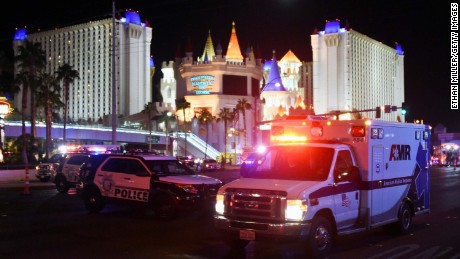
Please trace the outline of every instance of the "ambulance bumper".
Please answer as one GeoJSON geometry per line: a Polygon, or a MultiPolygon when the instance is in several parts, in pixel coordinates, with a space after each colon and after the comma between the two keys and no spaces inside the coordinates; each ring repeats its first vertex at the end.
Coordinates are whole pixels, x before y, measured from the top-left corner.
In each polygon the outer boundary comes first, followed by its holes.
{"type": "Polygon", "coordinates": [[[241,236],[241,231],[253,231],[255,234],[255,238],[273,237],[282,238],[306,238],[309,234],[311,227],[311,221],[303,222],[293,222],[271,223],[266,223],[250,221],[244,221],[225,218],[224,216],[220,215],[215,215],[214,220],[215,226],[219,231],[228,232],[233,232],[233,234],[241,236]]]}

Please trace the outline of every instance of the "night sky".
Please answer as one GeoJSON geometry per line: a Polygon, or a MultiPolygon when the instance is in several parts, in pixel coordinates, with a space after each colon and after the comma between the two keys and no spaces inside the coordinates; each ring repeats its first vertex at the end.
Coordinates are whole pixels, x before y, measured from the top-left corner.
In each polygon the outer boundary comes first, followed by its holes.
{"type": "MultiPolygon", "coordinates": [[[[450,109],[450,3],[443,1],[342,1],[294,0],[152,0],[150,1],[116,1],[116,8],[120,10],[131,9],[139,12],[142,21],[148,20],[153,30],[152,48],[155,64],[159,67],[162,61],[173,60],[178,46],[184,47],[187,40],[191,40],[194,50],[194,57],[202,54],[209,29],[215,45],[220,41],[225,53],[231,31],[231,22],[235,21],[239,43],[243,53],[248,46],[259,48],[263,59],[270,59],[274,49],[279,60],[288,50],[292,50],[301,61],[312,61],[310,35],[315,29],[324,30],[325,20],[340,19],[343,28],[346,23],[353,29],[394,48],[395,41],[401,44],[405,53],[405,98],[410,108],[406,120],[423,119],[424,123],[434,126],[440,123],[447,127],[447,132],[460,132],[460,111],[450,109]]],[[[112,11],[112,1],[105,0],[54,1],[29,1],[15,0],[7,4],[14,6],[2,11],[0,42],[1,50],[10,50],[15,29],[27,26],[28,33],[81,23],[110,16],[112,11]]]]}

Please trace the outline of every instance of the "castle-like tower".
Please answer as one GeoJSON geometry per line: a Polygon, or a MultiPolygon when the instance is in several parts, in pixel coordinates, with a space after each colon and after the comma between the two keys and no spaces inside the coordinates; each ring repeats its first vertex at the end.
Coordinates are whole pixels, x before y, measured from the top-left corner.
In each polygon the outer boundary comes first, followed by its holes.
{"type": "MultiPolygon", "coordinates": [[[[400,107],[404,99],[404,53],[399,45],[394,49],[349,28],[340,28],[340,21],[331,21],[326,23],[325,30],[311,35],[311,40],[313,55],[313,103],[316,114],[322,114],[337,110],[344,111],[372,109],[378,106],[393,105],[400,107]]],[[[397,112],[387,113],[382,113],[382,119],[396,121],[398,116],[403,121],[405,120],[399,109],[397,112]]],[[[363,115],[371,118],[375,116],[374,111],[363,115]]]]}
{"type": "MultiPolygon", "coordinates": [[[[67,63],[79,72],[79,77],[70,87],[68,110],[68,116],[73,120],[91,120],[96,121],[106,115],[112,114],[112,30],[113,26],[112,19],[104,19],[81,24],[29,34],[27,35],[24,29],[17,31],[13,43],[14,52],[17,56],[19,48],[26,39],[35,43],[40,43],[47,59],[46,72],[52,75],[58,70],[61,65],[67,63]]],[[[152,34],[152,30],[149,26],[142,22],[138,13],[130,10],[125,12],[125,17],[116,18],[115,58],[117,108],[116,114],[126,116],[139,113],[152,98],[151,75],[153,71],[153,60],[150,56],[150,49],[152,34]]],[[[21,91],[15,95],[15,107],[21,109],[21,91]]],[[[64,114],[61,110],[61,119],[64,114]]],[[[29,109],[24,112],[28,113],[29,109]]]]}

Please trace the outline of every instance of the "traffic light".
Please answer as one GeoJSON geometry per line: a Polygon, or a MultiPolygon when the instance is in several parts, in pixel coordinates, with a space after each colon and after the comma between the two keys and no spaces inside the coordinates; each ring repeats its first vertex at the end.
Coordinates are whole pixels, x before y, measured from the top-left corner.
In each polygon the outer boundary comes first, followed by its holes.
{"type": "Polygon", "coordinates": [[[381,107],[379,106],[377,106],[375,110],[376,112],[375,118],[381,118],[381,107]]]}
{"type": "Polygon", "coordinates": [[[401,113],[402,115],[406,115],[407,111],[408,111],[408,107],[407,103],[403,102],[401,106],[401,113]]]}

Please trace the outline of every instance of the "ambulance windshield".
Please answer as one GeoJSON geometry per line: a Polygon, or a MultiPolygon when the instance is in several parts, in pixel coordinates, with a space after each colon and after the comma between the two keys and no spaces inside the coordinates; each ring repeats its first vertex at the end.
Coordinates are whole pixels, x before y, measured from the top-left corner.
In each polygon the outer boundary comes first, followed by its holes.
{"type": "Polygon", "coordinates": [[[313,181],[322,181],[326,180],[329,172],[333,157],[334,149],[323,147],[299,146],[288,146],[274,146],[270,147],[263,153],[252,153],[245,162],[241,165],[241,176],[244,178],[254,178],[273,179],[290,180],[313,181]]]}

